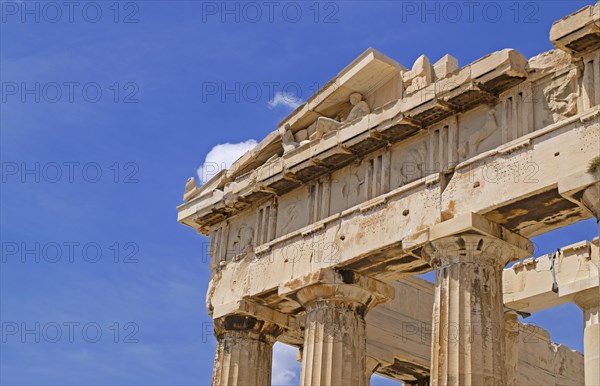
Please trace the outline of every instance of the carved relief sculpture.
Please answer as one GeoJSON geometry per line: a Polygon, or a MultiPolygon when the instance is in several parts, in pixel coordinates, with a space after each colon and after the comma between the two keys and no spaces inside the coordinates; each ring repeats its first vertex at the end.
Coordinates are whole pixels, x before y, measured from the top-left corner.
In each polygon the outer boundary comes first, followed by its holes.
{"type": "Polygon", "coordinates": [[[350,112],[346,118],[342,120],[337,120],[326,117],[319,117],[316,122],[316,131],[310,139],[320,139],[327,133],[335,131],[344,123],[350,122],[354,120],[362,117],[370,113],[370,109],[367,103],[363,99],[362,93],[352,93],[349,98],[350,103],[353,106],[350,112]]]}

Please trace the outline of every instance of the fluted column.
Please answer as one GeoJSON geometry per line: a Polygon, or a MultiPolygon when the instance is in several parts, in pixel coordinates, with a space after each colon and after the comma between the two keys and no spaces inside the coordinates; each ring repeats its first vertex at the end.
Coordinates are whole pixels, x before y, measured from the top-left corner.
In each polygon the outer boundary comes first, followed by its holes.
{"type": "Polygon", "coordinates": [[[271,384],[272,350],[274,342],[281,331],[276,325],[262,321],[250,316],[229,315],[215,320],[215,333],[217,340],[217,344],[212,382],[212,386],[262,386],[271,384]]]}
{"type": "Polygon", "coordinates": [[[305,342],[300,384],[305,385],[350,385],[363,386],[367,385],[366,376],[366,328],[364,315],[361,311],[364,305],[341,299],[329,299],[325,300],[315,300],[306,305],[305,342]]]}
{"type": "Polygon", "coordinates": [[[512,386],[516,385],[516,371],[518,360],[519,327],[518,314],[513,311],[507,311],[504,315],[504,324],[505,346],[506,362],[505,360],[506,368],[506,386],[512,386]]]}
{"type": "MultiPolygon", "coordinates": [[[[467,230],[474,228],[474,224],[481,222],[490,230],[483,232],[461,232],[454,236],[447,236],[434,239],[425,249],[424,256],[434,268],[436,272],[432,351],[431,384],[435,386],[450,385],[506,385],[506,380],[502,277],[502,270],[506,262],[528,253],[521,250],[517,253],[507,242],[502,239],[485,235],[491,233],[517,241],[521,244],[528,245],[527,240],[483,219],[478,216],[467,218],[468,223],[467,230]]],[[[442,233],[448,233],[451,228],[442,222],[442,233]]],[[[457,219],[454,224],[461,226],[465,225],[464,219],[457,219]]],[[[441,233],[433,231],[433,235],[441,233]]]]}
{"type": "MultiPolygon", "coordinates": [[[[593,299],[590,301],[586,301],[585,308],[580,306],[583,312],[585,322],[584,339],[584,343],[588,344],[584,346],[585,366],[585,385],[600,385],[600,336],[598,317],[598,299],[594,308],[594,296],[587,295],[581,299],[593,299]],[[593,366],[597,366],[595,370],[591,370],[593,366]],[[588,363],[588,358],[596,358],[594,359],[589,359],[589,366],[588,363]],[[593,382],[589,384],[588,379],[593,382]]],[[[596,223],[598,226],[598,234],[600,237],[600,181],[586,188],[581,197],[581,203],[593,214],[596,219],[596,223]]],[[[593,173],[600,176],[600,165],[596,165],[593,173]]],[[[597,269],[600,270],[600,261],[596,259],[595,264],[597,269]]],[[[600,286],[596,294],[600,299],[600,286]]]]}
{"type": "Polygon", "coordinates": [[[598,291],[594,290],[586,290],[575,297],[575,303],[582,309],[584,316],[584,355],[585,377],[585,386],[600,385],[600,303],[598,291]]]}
{"type": "Polygon", "coordinates": [[[341,273],[325,270],[319,273],[317,279],[311,275],[309,279],[318,282],[314,284],[309,282],[297,290],[295,297],[305,310],[305,319],[304,342],[300,382],[301,386],[339,386],[344,385],[365,386],[369,384],[366,363],[366,330],[365,315],[373,306],[393,297],[393,289],[385,284],[350,272],[341,273]]]}

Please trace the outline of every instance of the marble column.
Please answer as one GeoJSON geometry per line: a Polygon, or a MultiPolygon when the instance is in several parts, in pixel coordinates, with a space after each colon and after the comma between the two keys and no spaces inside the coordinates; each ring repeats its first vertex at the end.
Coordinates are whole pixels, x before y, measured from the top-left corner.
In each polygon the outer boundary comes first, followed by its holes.
{"type": "Polygon", "coordinates": [[[585,377],[585,386],[600,385],[600,296],[596,290],[586,290],[575,297],[575,303],[582,309],[584,316],[584,355],[585,377]]]}
{"type": "Polygon", "coordinates": [[[506,361],[505,359],[506,369],[506,386],[512,386],[516,385],[516,371],[518,360],[519,329],[518,313],[512,311],[508,311],[504,313],[504,327],[505,347],[506,361]]]}
{"type": "Polygon", "coordinates": [[[217,342],[212,382],[212,386],[262,386],[271,384],[272,349],[277,337],[282,331],[279,327],[271,323],[265,322],[249,316],[230,315],[215,320],[215,334],[217,342]]]}
{"type": "MultiPolygon", "coordinates": [[[[594,307],[587,307],[591,310],[586,313],[585,308],[583,313],[586,321],[586,327],[585,331],[591,331],[586,333],[590,335],[589,342],[595,342],[596,349],[589,348],[591,355],[596,357],[596,361],[591,360],[591,364],[597,366],[596,371],[589,370],[590,374],[589,377],[596,383],[588,383],[588,363],[586,357],[586,385],[600,385],[600,364],[598,361],[598,353],[600,350],[600,338],[598,338],[598,309],[597,305],[594,312],[594,307]]],[[[581,203],[593,214],[596,219],[596,223],[598,226],[598,234],[600,237],[600,182],[596,182],[584,190],[581,199],[581,203]]],[[[597,165],[594,172],[596,175],[600,175],[600,165],[597,165]]],[[[600,260],[593,262],[600,271],[600,260]]],[[[596,292],[600,298],[600,286],[596,292]]]]}
{"type": "Polygon", "coordinates": [[[338,280],[308,285],[297,291],[296,298],[305,310],[305,334],[300,382],[304,386],[315,386],[342,385],[365,386],[369,385],[367,374],[366,339],[366,328],[365,315],[373,306],[393,297],[393,289],[383,283],[367,278],[359,278],[357,274],[350,273],[338,280]]]}
{"type": "MultiPolygon", "coordinates": [[[[502,269],[508,261],[527,254],[513,250],[510,244],[502,239],[478,233],[461,233],[455,236],[449,236],[433,239],[425,250],[425,256],[434,268],[436,273],[432,350],[431,385],[506,385],[506,380],[502,278],[502,269]]],[[[492,226],[500,236],[509,235],[509,231],[492,226]]],[[[517,235],[511,234],[525,244],[526,239],[517,235]]]]}

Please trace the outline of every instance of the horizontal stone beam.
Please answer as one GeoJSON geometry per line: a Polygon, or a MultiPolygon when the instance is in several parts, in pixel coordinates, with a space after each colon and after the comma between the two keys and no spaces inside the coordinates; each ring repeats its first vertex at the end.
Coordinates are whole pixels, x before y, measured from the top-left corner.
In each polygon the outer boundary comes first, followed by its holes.
{"type": "Polygon", "coordinates": [[[555,22],[550,31],[550,39],[556,47],[574,55],[580,55],[585,52],[600,47],[600,1],[594,5],[587,6],[574,13],[567,16],[555,22]]]}
{"type": "MultiPolygon", "coordinates": [[[[444,216],[452,217],[469,210],[483,215],[487,218],[525,237],[532,237],[549,231],[590,217],[591,213],[583,212],[580,206],[560,194],[558,187],[562,180],[573,174],[585,174],[590,161],[597,156],[600,145],[600,107],[581,114],[531,133],[465,162],[457,166],[453,175],[441,195],[441,211],[444,216]],[[579,149],[576,152],[566,149],[579,149]]],[[[584,186],[589,185],[590,181],[582,179],[570,182],[584,186]]],[[[570,189],[578,189],[575,185],[570,189]]]]}
{"type": "Polygon", "coordinates": [[[367,354],[378,361],[380,365],[377,372],[401,381],[412,381],[427,377],[429,373],[431,350],[431,329],[433,304],[434,300],[433,291],[433,284],[416,276],[412,276],[393,283],[396,293],[395,299],[374,308],[366,317],[367,329],[367,354]]]}
{"type": "Polygon", "coordinates": [[[504,297],[505,306],[518,311],[530,313],[567,303],[572,302],[576,294],[599,286],[599,274],[598,270],[599,262],[598,237],[593,242],[583,241],[560,249],[559,253],[552,253],[536,258],[530,258],[515,264],[510,268],[505,270],[503,275],[504,297]]]}
{"type": "MultiPolygon", "coordinates": [[[[333,172],[375,150],[416,135],[420,130],[451,116],[490,103],[500,93],[524,81],[527,77],[527,60],[515,50],[505,49],[486,56],[462,68],[451,75],[427,85],[411,95],[393,100],[361,118],[343,125],[335,134],[326,136],[316,142],[306,144],[284,154],[273,151],[268,154],[269,160],[258,166],[251,162],[260,156],[256,151],[247,153],[236,165],[251,163],[253,168],[243,167],[244,174],[237,171],[234,178],[226,178],[222,175],[215,175],[214,180],[208,182],[212,189],[191,189],[197,193],[185,195],[190,200],[178,207],[178,221],[207,234],[210,227],[249,208],[253,202],[259,202],[270,195],[264,189],[269,188],[271,193],[280,195],[297,188],[322,174],[333,172]]],[[[378,76],[401,71],[401,67],[390,59],[372,50],[367,50],[354,65],[359,65],[360,69],[366,71],[366,79],[359,83],[368,88],[374,87],[378,76]],[[362,65],[374,68],[367,71],[362,65]]],[[[319,109],[310,101],[297,109],[283,126],[290,126],[290,131],[301,122],[303,127],[324,114],[315,112],[319,109]]],[[[341,87],[334,84],[327,87],[334,94],[338,93],[349,94],[355,87],[341,87]]],[[[267,138],[272,143],[274,137],[270,134],[267,138]]],[[[262,141],[259,148],[266,148],[262,141]]]]}
{"type": "MultiPolygon", "coordinates": [[[[564,175],[584,172],[600,145],[600,124],[597,119],[589,119],[587,112],[530,134],[525,138],[529,144],[526,149],[508,151],[506,145],[485,154],[471,163],[459,165],[451,179],[443,183],[444,176],[434,175],[419,179],[359,205],[268,242],[237,260],[222,261],[220,271],[211,284],[209,303],[215,305],[250,296],[258,296],[272,306],[279,307],[276,294],[280,283],[292,281],[323,268],[335,267],[349,269],[385,282],[391,282],[411,274],[428,271],[430,266],[421,259],[421,248],[430,240],[429,229],[446,218],[456,218],[473,210],[487,219],[523,236],[533,236],[590,217],[590,213],[571,201],[561,196],[557,188],[564,175]],[[523,174],[518,178],[504,173],[494,180],[486,180],[486,168],[508,171],[538,164],[537,174],[530,180],[523,174]],[[559,154],[563,146],[580,151],[559,154]]],[[[295,305],[283,302],[281,310],[293,310],[295,305]]]]}

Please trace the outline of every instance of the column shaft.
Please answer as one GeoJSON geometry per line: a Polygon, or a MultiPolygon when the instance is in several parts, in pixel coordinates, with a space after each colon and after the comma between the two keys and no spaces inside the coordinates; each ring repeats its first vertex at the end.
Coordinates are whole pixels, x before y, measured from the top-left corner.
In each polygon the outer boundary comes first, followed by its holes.
{"type": "Polygon", "coordinates": [[[248,338],[246,334],[237,332],[226,332],[217,344],[213,377],[213,386],[231,386],[235,385],[244,386],[255,386],[270,385],[271,379],[272,353],[272,345],[255,339],[248,338]]]}
{"type": "Polygon", "coordinates": [[[502,266],[517,254],[502,240],[477,234],[461,234],[457,236],[448,236],[432,242],[425,252],[425,256],[435,269],[436,275],[432,349],[431,384],[435,386],[464,385],[506,385],[504,321],[502,290],[502,266]]]}
{"type": "Polygon", "coordinates": [[[301,386],[340,386],[344,385],[365,386],[369,385],[369,378],[374,368],[370,368],[367,376],[366,329],[365,316],[369,309],[394,297],[394,289],[386,284],[350,271],[336,271],[325,269],[303,278],[300,286],[297,280],[290,283],[291,293],[304,308],[305,318],[304,342],[300,382],[301,386]]]}
{"type": "Polygon", "coordinates": [[[434,323],[432,385],[499,385],[505,383],[504,362],[504,342],[501,332],[503,328],[503,310],[501,284],[501,270],[491,265],[482,265],[474,263],[454,263],[437,269],[434,311],[434,323]]]}
{"type": "Polygon", "coordinates": [[[584,355],[585,377],[585,386],[600,385],[600,328],[599,311],[600,307],[596,306],[584,310],[584,320],[585,324],[584,331],[584,355]]]}
{"type": "Polygon", "coordinates": [[[259,386],[270,385],[271,381],[272,355],[272,348],[276,338],[281,331],[276,325],[258,320],[252,317],[231,315],[215,320],[215,333],[217,341],[212,382],[212,386],[259,386]]]}
{"type": "MultiPolygon", "coordinates": [[[[584,352],[585,374],[585,382],[586,386],[593,385],[600,385],[600,308],[600,286],[594,295],[592,291],[582,295],[579,300],[578,304],[582,309],[584,313],[584,352]]],[[[597,221],[599,236],[600,234],[600,183],[596,182],[585,190],[582,196],[582,204],[592,212],[597,221]]],[[[595,171],[596,175],[600,175],[600,165],[595,165],[595,171]]],[[[596,261],[596,265],[600,270],[600,261],[596,261]]]]}
{"type": "Polygon", "coordinates": [[[583,310],[584,324],[584,354],[585,386],[593,386],[600,385],[600,297],[595,289],[589,289],[576,295],[574,301],[583,310]]]}
{"type": "Polygon", "coordinates": [[[316,385],[345,385],[366,386],[368,382],[366,374],[366,327],[364,317],[353,307],[336,300],[313,301],[307,308],[306,313],[305,338],[300,384],[305,386],[316,385]]]}
{"type": "Polygon", "coordinates": [[[515,312],[511,311],[504,314],[504,326],[505,344],[506,362],[505,360],[506,368],[506,386],[512,386],[516,385],[516,372],[518,360],[519,345],[519,325],[518,316],[515,312]]]}

